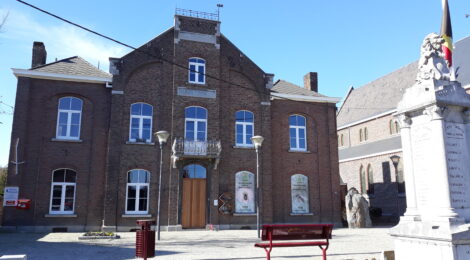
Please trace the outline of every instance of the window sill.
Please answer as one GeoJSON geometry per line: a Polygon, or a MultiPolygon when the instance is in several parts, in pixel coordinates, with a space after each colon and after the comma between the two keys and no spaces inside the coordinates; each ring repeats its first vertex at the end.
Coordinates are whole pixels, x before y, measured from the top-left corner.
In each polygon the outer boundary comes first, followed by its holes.
{"type": "Polygon", "coordinates": [[[43,217],[50,218],[76,218],[77,216],[77,214],[47,214],[43,217]]]}
{"type": "Polygon", "coordinates": [[[309,154],[313,152],[306,150],[290,150],[289,148],[288,152],[293,153],[304,153],[309,154]]]}
{"type": "Polygon", "coordinates": [[[51,141],[56,142],[62,142],[77,143],[82,143],[83,141],[84,140],[76,139],[64,139],[52,138],[51,141]]]}
{"type": "Polygon", "coordinates": [[[234,145],[233,148],[236,149],[244,149],[253,150],[256,148],[253,146],[244,146],[234,145]]]}
{"type": "Polygon", "coordinates": [[[255,213],[233,213],[233,216],[257,216],[257,214],[255,213]]]}
{"type": "Polygon", "coordinates": [[[290,213],[290,216],[312,216],[315,214],[311,213],[290,213]]]}
{"type": "Polygon", "coordinates": [[[126,144],[137,145],[155,145],[155,143],[153,142],[138,142],[126,141],[126,144]]]}
{"type": "Polygon", "coordinates": [[[150,214],[124,214],[120,217],[127,218],[149,218],[153,216],[150,214]]]}
{"type": "Polygon", "coordinates": [[[204,82],[200,82],[202,83],[198,82],[192,82],[188,81],[187,83],[191,85],[201,86],[205,86],[207,84],[204,82]]]}

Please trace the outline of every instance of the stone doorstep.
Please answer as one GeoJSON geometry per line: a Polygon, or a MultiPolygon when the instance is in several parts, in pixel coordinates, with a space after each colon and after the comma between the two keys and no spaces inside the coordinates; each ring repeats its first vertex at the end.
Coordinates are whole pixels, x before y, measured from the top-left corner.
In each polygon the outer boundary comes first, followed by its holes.
{"type": "Polygon", "coordinates": [[[25,260],[27,259],[27,255],[2,255],[4,256],[0,256],[0,260],[2,259],[17,260],[25,260]]]}

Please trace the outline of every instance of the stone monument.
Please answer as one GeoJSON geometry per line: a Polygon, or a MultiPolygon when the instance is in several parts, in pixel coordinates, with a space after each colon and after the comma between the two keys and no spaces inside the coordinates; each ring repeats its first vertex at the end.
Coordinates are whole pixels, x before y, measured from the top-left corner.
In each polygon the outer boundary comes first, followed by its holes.
{"type": "Polygon", "coordinates": [[[396,116],[400,124],[405,176],[407,210],[398,225],[391,229],[390,233],[394,238],[396,259],[440,259],[456,259],[461,260],[470,259],[470,156],[469,152],[470,142],[470,97],[461,86],[449,69],[442,51],[443,38],[433,33],[426,36],[421,47],[421,55],[416,83],[406,90],[397,108],[396,116]]]}
{"type": "Polygon", "coordinates": [[[349,189],[347,194],[345,198],[346,204],[346,211],[348,226],[350,228],[367,228],[372,226],[369,214],[369,203],[357,190],[355,187],[349,189]]]}

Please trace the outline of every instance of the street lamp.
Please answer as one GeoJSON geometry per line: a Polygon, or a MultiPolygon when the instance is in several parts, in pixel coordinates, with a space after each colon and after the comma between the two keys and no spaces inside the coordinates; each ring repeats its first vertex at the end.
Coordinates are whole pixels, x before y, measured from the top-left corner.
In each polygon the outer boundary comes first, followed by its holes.
{"type": "MultiPolygon", "coordinates": [[[[397,186],[397,193],[399,189],[398,176],[398,165],[400,160],[400,156],[394,155],[390,157],[390,158],[394,166],[395,171],[395,175],[397,186]]],[[[399,216],[399,201],[397,197],[397,216],[399,216]]]]}
{"type": "Polygon", "coordinates": [[[257,172],[256,175],[256,202],[257,224],[257,235],[259,239],[260,237],[260,208],[261,200],[259,184],[259,178],[260,174],[259,167],[259,149],[261,148],[264,138],[261,136],[252,136],[251,139],[255,147],[256,153],[257,172]]]}
{"type": "Polygon", "coordinates": [[[160,240],[160,211],[161,199],[162,173],[163,153],[163,146],[167,141],[168,138],[170,134],[166,131],[159,131],[153,134],[158,138],[160,150],[160,160],[159,181],[158,195],[157,214],[157,240],[160,240]]]}

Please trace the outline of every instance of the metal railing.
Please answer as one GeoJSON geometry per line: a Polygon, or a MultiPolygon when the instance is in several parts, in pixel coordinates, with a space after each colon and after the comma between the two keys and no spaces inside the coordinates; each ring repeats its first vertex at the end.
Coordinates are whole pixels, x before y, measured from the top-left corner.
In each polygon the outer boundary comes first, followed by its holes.
{"type": "Polygon", "coordinates": [[[219,19],[219,14],[217,13],[212,13],[197,11],[186,9],[176,8],[175,13],[176,15],[180,15],[185,16],[198,18],[212,20],[218,21],[219,19]]]}
{"type": "Polygon", "coordinates": [[[203,141],[189,140],[179,137],[174,140],[172,148],[173,155],[179,157],[198,157],[215,158],[219,157],[222,149],[220,140],[211,140],[203,141]]]}

